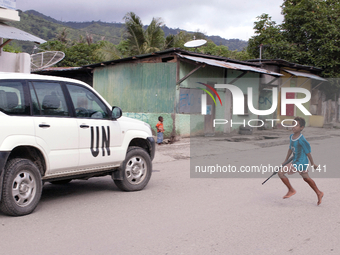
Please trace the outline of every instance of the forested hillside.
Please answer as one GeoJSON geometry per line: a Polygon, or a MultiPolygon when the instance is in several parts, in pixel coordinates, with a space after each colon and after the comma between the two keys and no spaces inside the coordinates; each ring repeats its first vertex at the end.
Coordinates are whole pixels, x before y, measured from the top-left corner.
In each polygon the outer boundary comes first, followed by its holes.
{"type": "MultiPolygon", "coordinates": [[[[48,41],[58,39],[64,32],[69,40],[76,40],[80,41],[90,37],[93,42],[96,42],[102,40],[108,41],[116,45],[122,40],[125,27],[124,23],[110,23],[98,21],[80,22],[67,22],[59,21],[33,10],[24,12],[18,11],[21,18],[20,22],[7,22],[11,25],[48,41]]],[[[239,39],[232,39],[228,40],[220,37],[221,36],[204,36],[208,39],[212,40],[216,45],[223,45],[228,47],[232,51],[236,50],[240,51],[247,47],[247,42],[239,39]]],[[[176,35],[181,31],[191,33],[195,32],[189,32],[178,28],[174,29],[168,27],[164,25],[162,27],[165,37],[169,35],[176,35]]],[[[23,51],[31,53],[33,49],[33,43],[21,42],[16,41],[16,46],[20,47],[23,51]]]]}

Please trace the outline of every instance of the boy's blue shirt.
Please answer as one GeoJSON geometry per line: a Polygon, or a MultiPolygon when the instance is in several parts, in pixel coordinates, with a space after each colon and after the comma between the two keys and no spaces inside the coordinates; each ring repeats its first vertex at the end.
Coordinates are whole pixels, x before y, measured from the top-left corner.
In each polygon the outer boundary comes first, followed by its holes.
{"type": "Polygon", "coordinates": [[[290,137],[290,147],[288,147],[292,150],[293,154],[293,161],[292,163],[294,166],[298,171],[302,171],[307,170],[309,162],[308,159],[307,154],[312,152],[311,151],[311,146],[302,134],[296,139],[293,139],[293,133],[290,137]]]}

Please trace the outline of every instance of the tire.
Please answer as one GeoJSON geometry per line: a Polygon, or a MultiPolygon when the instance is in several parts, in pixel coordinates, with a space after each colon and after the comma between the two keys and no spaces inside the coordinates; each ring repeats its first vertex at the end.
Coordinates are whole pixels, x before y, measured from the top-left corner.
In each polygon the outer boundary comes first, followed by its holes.
{"type": "Polygon", "coordinates": [[[8,215],[15,216],[21,216],[29,214],[34,211],[38,204],[41,196],[42,190],[42,184],[41,175],[39,170],[35,164],[31,160],[16,158],[18,159],[13,159],[8,162],[5,168],[4,178],[2,190],[2,199],[0,203],[0,208],[2,212],[8,215]]]}
{"type": "Polygon", "coordinates": [[[123,171],[123,180],[114,180],[114,181],[118,188],[124,191],[135,191],[142,190],[148,183],[151,177],[152,171],[152,166],[151,159],[148,153],[144,149],[137,147],[133,147],[129,149],[127,153],[126,158],[121,165],[119,171],[123,171]]]}
{"type": "Polygon", "coordinates": [[[64,179],[66,180],[53,181],[49,182],[52,184],[57,185],[65,185],[71,182],[73,180],[71,179],[64,179]]]}

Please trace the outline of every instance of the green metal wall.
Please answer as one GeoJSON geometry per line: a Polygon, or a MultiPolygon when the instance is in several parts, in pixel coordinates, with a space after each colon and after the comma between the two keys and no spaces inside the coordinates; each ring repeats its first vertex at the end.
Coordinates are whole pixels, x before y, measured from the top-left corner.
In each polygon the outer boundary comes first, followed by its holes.
{"type": "MultiPolygon", "coordinates": [[[[195,72],[180,84],[181,87],[186,87],[191,88],[202,87],[202,85],[200,85],[196,82],[205,82],[205,83],[209,81],[219,83],[224,83],[224,74],[225,70],[224,68],[214,67],[207,65],[206,66],[201,68],[195,72]]],[[[182,62],[181,61],[180,66],[180,78],[182,78],[198,66],[182,62]]]]}
{"type": "Polygon", "coordinates": [[[136,64],[132,63],[126,63],[128,64],[123,64],[108,66],[100,68],[96,68],[94,72],[93,87],[112,105],[120,106],[124,112],[149,113],[172,113],[174,110],[174,102],[176,95],[176,63],[140,63],[136,64]]]}

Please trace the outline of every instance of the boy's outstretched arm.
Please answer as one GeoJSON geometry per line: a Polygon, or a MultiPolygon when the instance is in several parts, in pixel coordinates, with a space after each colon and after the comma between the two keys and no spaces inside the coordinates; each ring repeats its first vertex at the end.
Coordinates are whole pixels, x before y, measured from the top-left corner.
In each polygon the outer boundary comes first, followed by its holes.
{"type": "Polygon", "coordinates": [[[312,165],[315,170],[318,166],[314,163],[311,153],[308,153],[307,156],[311,165],[311,167],[312,165]]]}

